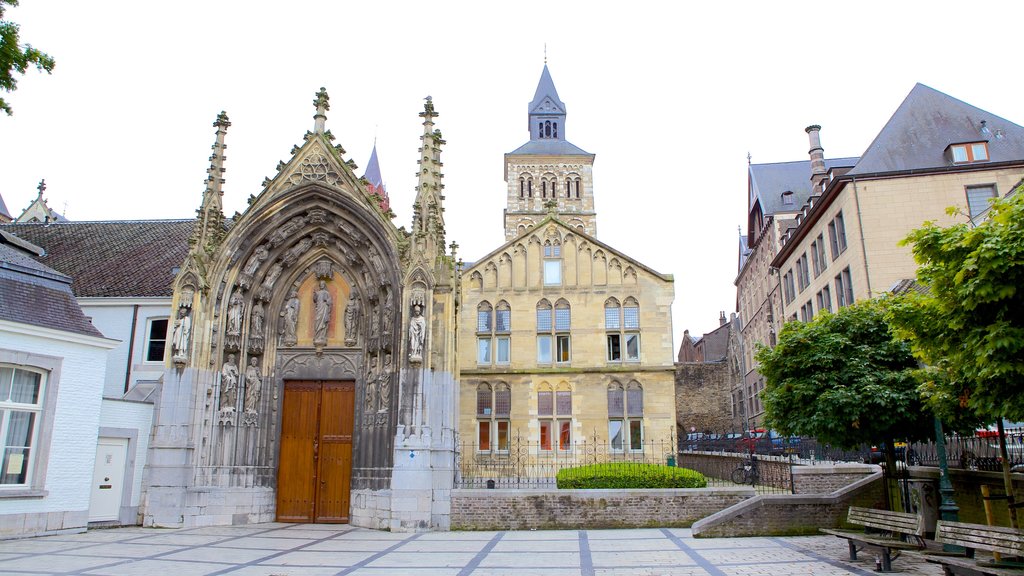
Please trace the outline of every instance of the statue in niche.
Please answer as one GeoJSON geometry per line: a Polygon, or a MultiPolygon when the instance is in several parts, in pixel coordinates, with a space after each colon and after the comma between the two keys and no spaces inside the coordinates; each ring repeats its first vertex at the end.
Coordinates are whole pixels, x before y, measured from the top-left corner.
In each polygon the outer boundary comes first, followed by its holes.
{"type": "Polygon", "coordinates": [[[240,290],[235,290],[230,298],[227,313],[226,346],[230,349],[237,350],[240,344],[243,319],[244,315],[244,302],[240,290]]]}
{"type": "Polygon", "coordinates": [[[306,222],[304,217],[296,216],[279,228],[271,235],[270,240],[272,246],[277,247],[295,232],[299,230],[306,222]]]}
{"type": "Polygon", "coordinates": [[[254,275],[263,261],[267,259],[269,253],[265,245],[259,245],[247,261],[243,269],[243,274],[244,274],[250,277],[254,275]]]}
{"type": "Polygon", "coordinates": [[[245,374],[245,382],[244,407],[247,412],[253,413],[257,413],[257,406],[261,396],[262,378],[258,364],[258,358],[254,356],[250,358],[250,364],[247,368],[245,374]]]}
{"type": "Polygon", "coordinates": [[[423,348],[426,334],[426,324],[419,304],[415,304],[412,309],[412,316],[409,326],[409,361],[418,362],[422,361],[423,348]]]}
{"type": "Polygon", "coordinates": [[[323,345],[327,343],[327,334],[330,321],[333,304],[332,296],[326,287],[326,281],[320,280],[318,289],[313,292],[313,300],[315,309],[314,324],[314,345],[323,345]]]}
{"type": "Polygon", "coordinates": [[[345,346],[355,346],[357,343],[357,337],[360,314],[360,304],[354,289],[350,294],[346,306],[344,314],[345,346]]]}
{"type": "Polygon", "coordinates": [[[229,354],[227,360],[222,367],[221,374],[220,410],[234,410],[237,397],[237,389],[239,381],[239,370],[235,362],[235,354],[229,354]]]}
{"type": "Polygon", "coordinates": [[[377,303],[373,303],[371,312],[370,337],[371,342],[376,342],[380,335],[379,306],[377,303]]]}
{"type": "Polygon", "coordinates": [[[192,323],[189,310],[183,306],[178,309],[178,316],[175,322],[172,335],[172,355],[175,363],[182,363],[187,361],[191,330],[192,323]]]}
{"type": "Polygon", "coordinates": [[[297,325],[299,316],[300,302],[296,288],[292,288],[280,314],[282,318],[281,328],[281,332],[283,336],[282,341],[285,346],[294,346],[297,342],[297,325]]]}
{"type": "Polygon", "coordinates": [[[385,341],[384,346],[390,347],[388,343],[390,342],[392,333],[394,312],[392,299],[390,290],[386,290],[386,295],[384,300],[383,315],[383,337],[385,341]]]}
{"type": "Polygon", "coordinates": [[[251,352],[260,353],[264,347],[264,326],[265,312],[264,307],[261,301],[257,300],[252,307],[249,334],[249,348],[251,352]]]}
{"type": "Polygon", "coordinates": [[[296,260],[312,246],[312,239],[308,237],[305,237],[288,250],[281,258],[283,263],[287,266],[293,265],[296,260]]]}
{"type": "Polygon", "coordinates": [[[374,412],[376,407],[377,364],[378,362],[377,357],[373,356],[370,359],[370,367],[367,374],[366,381],[365,395],[364,399],[365,403],[365,412],[368,413],[374,412]]]}
{"type": "Polygon", "coordinates": [[[283,265],[279,262],[275,262],[273,266],[268,271],[259,289],[258,297],[263,300],[269,301],[272,293],[273,287],[283,270],[283,265]]]}
{"type": "Polygon", "coordinates": [[[377,250],[371,247],[369,251],[370,255],[370,260],[374,270],[377,275],[378,282],[382,285],[384,284],[386,276],[382,260],[377,250]]]}
{"type": "Polygon", "coordinates": [[[391,382],[392,362],[392,355],[389,353],[385,355],[384,364],[380,374],[379,383],[379,394],[380,402],[379,411],[386,412],[390,407],[391,382]]]}

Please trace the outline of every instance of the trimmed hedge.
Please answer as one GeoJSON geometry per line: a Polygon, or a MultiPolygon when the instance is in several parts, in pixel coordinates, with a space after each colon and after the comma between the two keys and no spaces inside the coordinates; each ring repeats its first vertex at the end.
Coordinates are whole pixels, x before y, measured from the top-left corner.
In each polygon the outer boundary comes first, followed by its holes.
{"type": "Polygon", "coordinates": [[[604,463],[571,468],[564,468],[559,471],[556,478],[558,489],[602,489],[687,488],[702,488],[707,486],[707,479],[700,473],[690,469],[654,464],[624,463],[604,463]]]}

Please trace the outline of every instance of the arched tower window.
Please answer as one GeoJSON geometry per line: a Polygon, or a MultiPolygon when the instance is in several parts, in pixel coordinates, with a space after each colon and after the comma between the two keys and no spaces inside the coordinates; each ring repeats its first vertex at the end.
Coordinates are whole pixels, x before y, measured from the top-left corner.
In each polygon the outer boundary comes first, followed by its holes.
{"type": "Polygon", "coordinates": [[[558,126],[557,122],[553,122],[553,138],[558,138],[558,126]]]}
{"type": "Polygon", "coordinates": [[[519,182],[520,185],[519,196],[521,199],[525,197],[525,190],[526,186],[524,178],[520,177],[519,182]]]}

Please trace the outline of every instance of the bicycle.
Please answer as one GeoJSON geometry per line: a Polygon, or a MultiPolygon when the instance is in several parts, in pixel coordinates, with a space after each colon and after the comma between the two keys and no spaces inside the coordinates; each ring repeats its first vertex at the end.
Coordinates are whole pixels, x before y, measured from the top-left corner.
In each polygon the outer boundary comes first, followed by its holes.
{"type": "Polygon", "coordinates": [[[745,484],[756,485],[759,480],[759,474],[757,460],[756,456],[751,455],[749,459],[745,461],[731,473],[731,480],[736,484],[745,484]]]}

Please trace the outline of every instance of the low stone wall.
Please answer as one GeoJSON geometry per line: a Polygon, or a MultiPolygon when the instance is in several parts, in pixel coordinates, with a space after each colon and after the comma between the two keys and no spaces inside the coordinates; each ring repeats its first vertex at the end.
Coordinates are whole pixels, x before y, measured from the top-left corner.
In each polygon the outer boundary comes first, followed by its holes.
{"type": "Polygon", "coordinates": [[[849,506],[884,508],[885,503],[883,490],[882,473],[878,466],[872,466],[874,472],[830,494],[814,495],[769,495],[757,496],[693,523],[693,535],[700,537],[721,537],[817,534],[820,527],[833,528],[844,527],[849,506]]]}
{"type": "MultiPolygon", "coordinates": [[[[747,455],[736,452],[720,452],[684,451],[677,454],[677,466],[698,471],[707,477],[723,480],[729,480],[732,472],[747,460],[747,455]]],[[[758,455],[758,464],[762,484],[787,491],[791,488],[790,477],[791,464],[788,457],[768,456],[758,455]]]]}
{"type": "Polygon", "coordinates": [[[452,491],[451,508],[451,530],[467,530],[587,529],[657,527],[688,527],[696,521],[755,496],[752,488],[702,488],[698,489],[574,490],[511,490],[457,489],[452,491]]]}
{"type": "MultiPolygon", "coordinates": [[[[987,524],[981,490],[982,485],[989,485],[993,495],[1001,495],[1005,493],[1002,472],[966,470],[951,467],[949,477],[954,490],[953,497],[958,508],[958,514],[960,522],[987,524]]],[[[999,526],[1010,526],[1008,508],[1005,500],[992,501],[993,523],[999,526]]],[[[922,466],[909,468],[911,480],[926,479],[934,481],[937,488],[939,476],[939,468],[922,466]]],[[[1024,493],[1024,474],[1014,473],[1011,477],[1017,497],[1024,493]]],[[[934,501],[927,502],[926,505],[938,510],[938,494],[934,494],[934,501]]],[[[1024,518],[1024,513],[1019,513],[1020,517],[1024,518]]]]}
{"type": "Polygon", "coordinates": [[[841,489],[879,470],[878,466],[862,464],[836,464],[831,465],[794,466],[792,470],[793,478],[793,494],[828,494],[841,489]]]}

